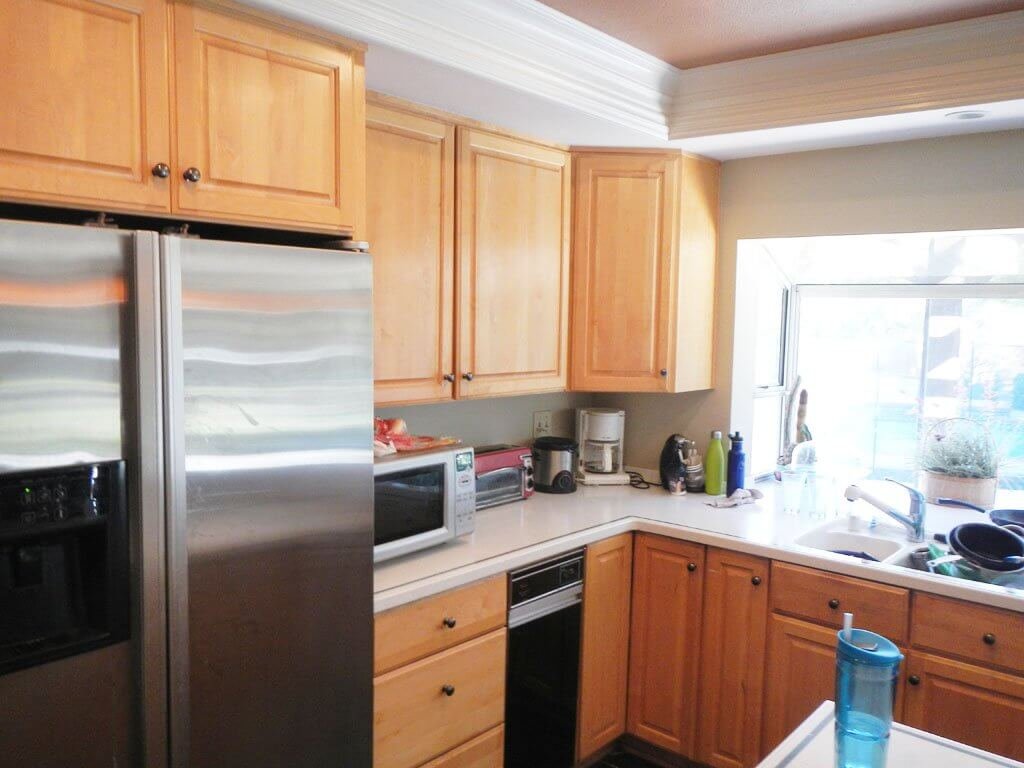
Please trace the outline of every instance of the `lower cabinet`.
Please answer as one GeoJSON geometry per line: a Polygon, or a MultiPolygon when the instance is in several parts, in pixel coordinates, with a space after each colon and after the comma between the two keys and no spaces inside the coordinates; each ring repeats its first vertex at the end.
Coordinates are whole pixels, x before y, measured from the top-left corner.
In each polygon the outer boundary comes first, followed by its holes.
{"type": "Polygon", "coordinates": [[[697,544],[646,534],[638,534],[635,539],[627,731],[632,735],[669,752],[688,757],[695,756],[700,662],[700,633],[704,586],[705,548],[697,544]]]}
{"type": "Polygon", "coordinates": [[[587,546],[585,565],[577,737],[577,759],[582,761],[609,745],[623,734],[626,728],[626,714],[632,570],[633,566],[633,533],[627,533],[587,546]]]}
{"type": "Polygon", "coordinates": [[[762,710],[762,696],[768,605],[769,560],[720,549],[708,549],[701,662],[699,738],[697,760],[714,768],[746,768],[756,765],[760,757],[760,741],[762,710]]]}
{"type": "Polygon", "coordinates": [[[503,765],[504,753],[504,726],[499,726],[491,730],[436,759],[426,764],[421,768],[499,768],[503,765]]]}
{"type": "Polygon", "coordinates": [[[378,614],[375,620],[374,743],[374,768],[500,768],[503,759],[507,641],[505,576],[499,576],[378,614]]]}
{"type": "Polygon", "coordinates": [[[1024,678],[987,669],[972,664],[911,650],[906,663],[908,684],[905,699],[904,718],[907,725],[1024,762],[1024,678]]]}

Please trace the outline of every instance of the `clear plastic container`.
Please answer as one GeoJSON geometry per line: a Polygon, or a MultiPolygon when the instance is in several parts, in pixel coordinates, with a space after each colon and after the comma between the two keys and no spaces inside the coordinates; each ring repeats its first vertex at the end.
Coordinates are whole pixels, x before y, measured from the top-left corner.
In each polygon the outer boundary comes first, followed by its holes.
{"type": "Polygon", "coordinates": [[[892,722],[896,683],[903,656],[895,645],[883,636],[862,629],[852,629],[850,642],[845,639],[843,629],[838,634],[836,677],[835,737],[835,768],[884,768],[892,722]]]}

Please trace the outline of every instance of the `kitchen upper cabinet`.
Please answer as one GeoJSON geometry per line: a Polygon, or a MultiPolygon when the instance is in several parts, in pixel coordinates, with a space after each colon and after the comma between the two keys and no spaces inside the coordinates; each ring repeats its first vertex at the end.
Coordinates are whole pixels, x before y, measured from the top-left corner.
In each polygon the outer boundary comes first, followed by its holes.
{"type": "Polygon", "coordinates": [[[457,358],[457,396],[462,397],[505,395],[565,389],[567,380],[570,194],[570,156],[564,151],[475,128],[458,127],[456,256],[457,260],[456,302],[458,309],[457,358]]]}
{"type": "Polygon", "coordinates": [[[329,40],[223,10],[214,11],[203,6],[181,3],[174,5],[174,45],[177,159],[172,188],[176,211],[198,217],[231,219],[279,225],[362,232],[365,162],[364,91],[362,53],[329,40]]]}
{"type": "Polygon", "coordinates": [[[1024,678],[917,651],[910,651],[906,661],[908,687],[905,694],[904,721],[911,726],[1020,761],[1024,761],[1024,678]]]}
{"type": "Polygon", "coordinates": [[[588,546],[586,552],[582,626],[577,758],[582,761],[610,744],[625,732],[628,676],[631,592],[633,553],[633,534],[627,533],[588,546]]]}
{"type": "Polygon", "coordinates": [[[759,761],[762,711],[762,697],[768,603],[768,582],[769,560],[720,549],[708,549],[701,671],[701,710],[697,760],[714,768],[748,768],[759,761]]]}
{"type": "Polygon", "coordinates": [[[367,164],[372,170],[367,179],[367,235],[374,257],[375,401],[376,405],[447,400],[453,397],[455,130],[453,124],[426,115],[370,103],[367,108],[367,164]]]}
{"type": "Polygon", "coordinates": [[[0,179],[0,196],[6,199],[163,212],[169,210],[171,181],[162,174],[170,172],[169,97],[167,67],[167,9],[163,0],[4,0],[0,5],[0,179]]]}
{"type": "Polygon", "coordinates": [[[676,392],[711,388],[719,164],[677,153],[603,150],[574,152],[573,311],[571,389],[586,391],[631,391],[676,392]]]}
{"type": "Polygon", "coordinates": [[[628,708],[628,732],[634,736],[676,754],[688,757],[695,757],[701,637],[700,633],[705,571],[705,548],[697,544],[645,534],[637,534],[635,542],[628,708]]]}

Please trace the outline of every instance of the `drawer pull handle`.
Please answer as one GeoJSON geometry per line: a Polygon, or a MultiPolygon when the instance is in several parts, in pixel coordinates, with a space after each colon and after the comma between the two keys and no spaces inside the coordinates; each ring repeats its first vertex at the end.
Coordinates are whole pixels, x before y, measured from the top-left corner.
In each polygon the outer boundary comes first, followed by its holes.
{"type": "Polygon", "coordinates": [[[455,618],[451,617],[445,617],[443,620],[443,624],[446,628],[450,629],[454,629],[457,623],[455,618]]]}
{"type": "Polygon", "coordinates": [[[693,562],[689,562],[687,566],[687,570],[691,573],[696,571],[697,569],[697,564],[693,562]]]}
{"type": "Polygon", "coordinates": [[[455,691],[454,685],[446,684],[442,686],[441,690],[444,695],[450,697],[454,695],[455,691]]]}
{"type": "Polygon", "coordinates": [[[753,576],[751,580],[751,583],[755,586],[759,586],[762,582],[762,580],[760,576],[753,576]]]}
{"type": "Polygon", "coordinates": [[[992,633],[985,633],[982,638],[984,643],[991,646],[996,644],[996,636],[992,633]]]}
{"type": "Polygon", "coordinates": [[[444,381],[445,381],[449,383],[453,383],[455,380],[455,374],[453,373],[448,373],[443,376],[444,381]]]}
{"type": "Polygon", "coordinates": [[[840,600],[833,598],[828,601],[828,607],[834,610],[838,609],[840,605],[840,600]]]}
{"type": "Polygon", "coordinates": [[[908,678],[908,682],[910,685],[917,686],[921,681],[919,676],[915,675],[910,675],[908,678]]]}
{"type": "Polygon", "coordinates": [[[165,163],[161,162],[154,165],[151,170],[152,176],[159,178],[168,178],[170,174],[170,167],[165,163]]]}
{"type": "Polygon", "coordinates": [[[467,372],[462,374],[462,378],[467,381],[473,381],[475,375],[471,372],[467,372]]]}
{"type": "Polygon", "coordinates": [[[196,167],[188,167],[183,173],[183,177],[186,182],[193,183],[199,182],[201,178],[201,172],[196,167]]]}

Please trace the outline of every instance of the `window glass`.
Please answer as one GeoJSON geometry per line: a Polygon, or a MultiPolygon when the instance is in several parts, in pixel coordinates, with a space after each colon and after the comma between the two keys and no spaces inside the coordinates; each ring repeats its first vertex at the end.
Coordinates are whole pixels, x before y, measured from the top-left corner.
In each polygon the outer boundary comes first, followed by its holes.
{"type": "Polygon", "coordinates": [[[749,476],[754,478],[766,475],[775,470],[780,449],[780,441],[784,395],[773,395],[754,398],[753,419],[750,454],[750,469],[749,476]]]}
{"type": "Polygon", "coordinates": [[[918,443],[923,432],[940,419],[965,416],[982,422],[991,430],[1001,455],[1000,487],[1024,490],[1024,298],[917,298],[857,295],[802,295],[798,322],[797,369],[808,392],[808,423],[819,450],[819,458],[854,475],[895,478],[913,483],[916,478],[918,443]]]}

